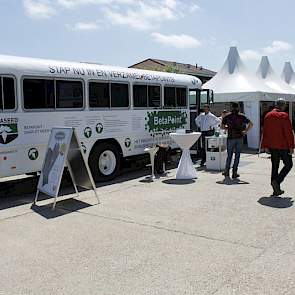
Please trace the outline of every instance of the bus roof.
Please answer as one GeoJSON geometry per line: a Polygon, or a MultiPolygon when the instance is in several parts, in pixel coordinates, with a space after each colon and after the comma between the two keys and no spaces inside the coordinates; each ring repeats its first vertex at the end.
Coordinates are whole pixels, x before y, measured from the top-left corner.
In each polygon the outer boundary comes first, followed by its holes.
{"type": "Polygon", "coordinates": [[[184,85],[193,88],[201,88],[202,83],[198,78],[188,75],[163,72],[145,70],[112,66],[87,63],[63,61],[52,60],[11,56],[7,55],[0,55],[0,74],[12,74],[17,77],[24,76],[58,77],[67,78],[97,79],[99,80],[116,81],[139,82],[168,84],[177,85],[184,85]]]}

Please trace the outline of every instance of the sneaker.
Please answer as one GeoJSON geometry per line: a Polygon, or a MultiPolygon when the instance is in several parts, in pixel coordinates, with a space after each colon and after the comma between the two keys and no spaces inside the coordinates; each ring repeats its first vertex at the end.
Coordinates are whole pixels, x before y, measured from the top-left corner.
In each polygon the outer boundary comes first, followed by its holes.
{"type": "Polygon", "coordinates": [[[228,177],[229,177],[229,172],[228,171],[224,171],[222,174],[223,176],[228,177]]]}
{"type": "Polygon", "coordinates": [[[280,198],[280,196],[284,194],[284,190],[279,190],[281,191],[273,192],[271,196],[276,198],[280,198]]]}
{"type": "Polygon", "coordinates": [[[275,192],[277,193],[273,192],[271,196],[271,197],[280,198],[282,198],[280,196],[285,193],[284,192],[282,189],[280,192],[275,192]]]}
{"type": "Polygon", "coordinates": [[[238,173],[234,172],[233,171],[232,178],[235,179],[236,179],[240,177],[240,175],[238,173]]]}
{"type": "Polygon", "coordinates": [[[284,191],[280,189],[280,186],[276,180],[273,180],[271,183],[272,189],[273,187],[273,192],[272,196],[275,196],[276,197],[281,195],[285,192],[284,191]]]}

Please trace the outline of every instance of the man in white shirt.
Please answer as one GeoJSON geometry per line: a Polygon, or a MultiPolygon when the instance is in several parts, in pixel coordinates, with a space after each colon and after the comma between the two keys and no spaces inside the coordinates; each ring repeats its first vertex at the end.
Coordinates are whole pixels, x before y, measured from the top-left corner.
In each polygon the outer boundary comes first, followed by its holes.
{"type": "Polygon", "coordinates": [[[202,134],[201,139],[201,145],[202,143],[201,150],[201,166],[205,166],[204,165],[206,161],[205,141],[205,137],[214,135],[214,128],[218,127],[221,123],[220,119],[210,112],[210,106],[206,104],[205,106],[204,104],[204,113],[201,113],[195,120],[196,125],[200,128],[202,134]]]}

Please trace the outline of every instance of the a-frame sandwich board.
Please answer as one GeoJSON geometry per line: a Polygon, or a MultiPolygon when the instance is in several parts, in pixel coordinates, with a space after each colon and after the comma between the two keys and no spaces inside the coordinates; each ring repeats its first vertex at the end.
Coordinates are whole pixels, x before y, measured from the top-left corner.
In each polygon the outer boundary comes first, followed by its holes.
{"type": "Polygon", "coordinates": [[[82,148],[77,136],[75,129],[71,127],[53,127],[50,136],[37,188],[34,204],[38,201],[39,191],[54,198],[53,210],[55,207],[64,169],[67,166],[77,195],[79,195],[77,186],[87,189],[93,190],[98,201],[98,203],[101,203],[97,194],[96,189],[88,164],[84,157],[82,148]]]}

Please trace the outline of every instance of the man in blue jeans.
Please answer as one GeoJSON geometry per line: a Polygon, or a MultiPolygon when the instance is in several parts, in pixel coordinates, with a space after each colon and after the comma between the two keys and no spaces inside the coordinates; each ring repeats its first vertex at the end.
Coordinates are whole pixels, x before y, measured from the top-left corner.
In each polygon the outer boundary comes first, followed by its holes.
{"type": "Polygon", "coordinates": [[[224,117],[222,121],[221,128],[226,129],[228,134],[227,145],[227,158],[225,172],[222,174],[226,177],[229,177],[230,168],[234,151],[235,153],[235,158],[234,160],[232,177],[234,179],[239,177],[238,170],[239,161],[243,143],[243,138],[247,133],[253,126],[253,123],[243,114],[239,112],[239,107],[238,103],[232,103],[231,108],[231,112],[224,117]]]}

